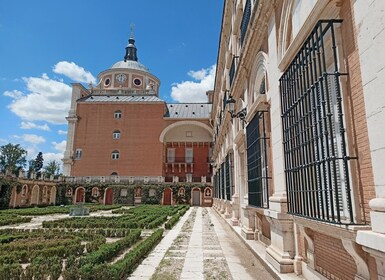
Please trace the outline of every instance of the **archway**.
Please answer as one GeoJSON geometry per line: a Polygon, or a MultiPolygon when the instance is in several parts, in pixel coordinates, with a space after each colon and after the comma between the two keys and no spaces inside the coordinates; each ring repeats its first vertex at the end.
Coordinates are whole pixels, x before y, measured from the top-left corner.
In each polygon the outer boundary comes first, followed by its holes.
{"type": "Polygon", "coordinates": [[[199,188],[194,188],[192,191],[192,205],[195,206],[200,206],[201,204],[201,192],[199,188]]]}
{"type": "Polygon", "coordinates": [[[75,202],[77,203],[81,202],[85,202],[85,191],[83,187],[78,187],[75,192],[75,202]]]}
{"type": "Polygon", "coordinates": [[[37,205],[39,202],[39,187],[40,186],[36,185],[32,188],[31,199],[31,203],[29,204],[33,205],[31,204],[37,205]]]}
{"type": "Polygon", "coordinates": [[[53,186],[51,189],[50,199],[49,203],[55,205],[56,203],[56,194],[57,190],[56,186],[53,186]]]}
{"type": "Polygon", "coordinates": [[[163,197],[163,205],[171,205],[172,193],[172,192],[171,188],[166,188],[165,190],[164,188],[163,197]]]}
{"type": "Polygon", "coordinates": [[[105,191],[104,199],[104,203],[105,205],[109,205],[113,204],[113,192],[112,188],[107,188],[105,191]]]}

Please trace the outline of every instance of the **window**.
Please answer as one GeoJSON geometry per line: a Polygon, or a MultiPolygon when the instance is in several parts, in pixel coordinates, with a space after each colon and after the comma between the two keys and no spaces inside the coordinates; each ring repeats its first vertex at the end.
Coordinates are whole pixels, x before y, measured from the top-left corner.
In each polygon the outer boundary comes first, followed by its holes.
{"type": "Polygon", "coordinates": [[[232,194],[231,193],[231,165],[230,156],[228,155],[226,156],[225,173],[225,180],[226,198],[229,202],[231,199],[232,194]]]}
{"type": "Polygon", "coordinates": [[[121,189],[120,192],[120,196],[123,197],[127,197],[128,195],[128,190],[126,189],[121,189]]]}
{"type": "Polygon", "coordinates": [[[225,163],[224,161],[221,165],[220,172],[220,195],[221,199],[225,199],[225,163]]]}
{"type": "Polygon", "coordinates": [[[340,83],[341,74],[339,67],[339,61],[342,56],[342,50],[338,46],[338,39],[340,20],[320,20],[280,80],[281,101],[282,107],[283,139],[285,162],[286,184],[287,188],[289,213],[338,224],[345,224],[354,223],[350,185],[349,162],[352,158],[347,155],[347,139],[345,128],[343,95],[340,83]],[[298,81],[300,76],[307,77],[307,81],[303,83],[298,81]]]}
{"type": "Polygon", "coordinates": [[[112,152],[111,157],[113,160],[118,160],[119,158],[119,151],[116,151],[116,150],[112,152]]]}
{"type": "Polygon", "coordinates": [[[113,139],[120,139],[120,136],[121,134],[119,130],[115,130],[113,133],[113,139]]]}
{"type": "Polygon", "coordinates": [[[185,151],[185,159],[186,163],[192,163],[193,161],[193,148],[186,148],[185,151]]]}
{"type": "Polygon", "coordinates": [[[97,187],[93,187],[92,190],[92,196],[94,197],[98,197],[99,195],[99,188],[97,187]]]}
{"type": "Polygon", "coordinates": [[[113,172],[112,171],[111,176],[118,176],[118,173],[117,172],[113,172]]]}
{"type": "Polygon", "coordinates": [[[192,182],[192,174],[191,173],[187,173],[186,176],[186,181],[188,182],[192,182]]]}
{"type": "Polygon", "coordinates": [[[247,146],[247,161],[248,183],[248,193],[249,205],[264,208],[268,208],[268,180],[267,149],[268,143],[265,119],[265,112],[257,112],[246,128],[247,146]]]}
{"type": "Polygon", "coordinates": [[[122,112],[119,110],[118,110],[114,112],[114,118],[117,119],[123,118],[122,117],[122,112]]]}
{"type": "Polygon", "coordinates": [[[174,163],[175,161],[175,148],[167,148],[167,162],[170,163],[174,163]]]}
{"type": "Polygon", "coordinates": [[[82,156],[82,149],[76,149],[75,154],[75,158],[76,160],[80,160],[82,156]]]}
{"type": "Polygon", "coordinates": [[[251,12],[251,2],[250,0],[246,0],[246,5],[245,3],[244,11],[241,23],[240,29],[241,33],[240,35],[241,45],[242,45],[245,38],[246,33],[248,28],[249,20],[250,22],[251,12]]]}

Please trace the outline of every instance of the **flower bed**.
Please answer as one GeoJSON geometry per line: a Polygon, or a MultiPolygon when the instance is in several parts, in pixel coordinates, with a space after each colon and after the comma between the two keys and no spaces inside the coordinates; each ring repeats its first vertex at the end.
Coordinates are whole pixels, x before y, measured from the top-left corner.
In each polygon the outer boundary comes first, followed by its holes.
{"type": "Polygon", "coordinates": [[[118,210],[122,215],[118,217],[97,217],[71,218],[43,223],[46,228],[29,230],[19,229],[6,229],[0,230],[0,279],[57,279],[61,276],[65,279],[121,279],[131,273],[134,269],[162,238],[163,228],[156,229],[148,238],[141,238],[141,228],[156,228],[169,221],[167,228],[171,228],[176,223],[175,219],[184,214],[188,207],[184,206],[173,207],[167,206],[146,206],[118,210]],[[116,242],[106,243],[106,237],[121,237],[116,242]],[[134,224],[137,229],[128,227],[134,224]],[[119,260],[115,260],[119,256],[119,260]]]}
{"type": "Polygon", "coordinates": [[[30,220],[33,218],[29,217],[23,217],[15,215],[0,215],[0,226],[8,225],[13,224],[23,223],[30,222],[30,220]]]}
{"type": "MultiPolygon", "coordinates": [[[[10,209],[2,210],[1,209],[0,214],[4,215],[7,214],[7,215],[11,214],[15,215],[34,216],[46,215],[59,214],[68,214],[70,210],[70,208],[74,206],[72,205],[68,205],[66,206],[58,206],[38,207],[30,208],[10,209]]],[[[93,212],[103,210],[110,210],[114,209],[121,208],[121,205],[116,205],[118,204],[113,205],[91,204],[85,204],[85,207],[89,208],[91,212],[93,212]]]]}

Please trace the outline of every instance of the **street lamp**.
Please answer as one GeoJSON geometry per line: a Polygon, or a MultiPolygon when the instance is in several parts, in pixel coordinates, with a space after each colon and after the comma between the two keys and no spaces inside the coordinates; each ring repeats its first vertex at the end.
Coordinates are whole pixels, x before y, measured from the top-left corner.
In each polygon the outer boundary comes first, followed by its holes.
{"type": "Polygon", "coordinates": [[[238,118],[242,120],[245,123],[247,123],[245,119],[247,114],[247,112],[246,108],[241,109],[239,112],[235,113],[235,104],[236,102],[231,95],[230,95],[228,99],[226,101],[226,105],[230,114],[232,119],[234,118],[238,118]]]}

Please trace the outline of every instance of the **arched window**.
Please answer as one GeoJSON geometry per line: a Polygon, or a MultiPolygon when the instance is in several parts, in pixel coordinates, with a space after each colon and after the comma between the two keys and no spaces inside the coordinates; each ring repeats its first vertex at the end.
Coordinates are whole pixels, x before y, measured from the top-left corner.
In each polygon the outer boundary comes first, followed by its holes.
{"type": "Polygon", "coordinates": [[[73,191],[72,188],[68,188],[66,192],[66,196],[72,196],[73,195],[73,191]]]}
{"type": "Polygon", "coordinates": [[[27,195],[28,193],[28,186],[26,185],[25,184],[22,188],[22,193],[21,194],[23,197],[27,195]]]}
{"type": "Polygon", "coordinates": [[[99,188],[97,187],[93,187],[92,190],[92,196],[97,197],[99,196],[99,188]]]}
{"type": "Polygon", "coordinates": [[[119,130],[115,130],[113,133],[113,139],[120,139],[120,136],[121,134],[119,130]]]}
{"type": "Polygon", "coordinates": [[[118,160],[119,158],[119,151],[116,150],[112,152],[111,157],[113,160],[118,160]]]}
{"type": "Polygon", "coordinates": [[[114,112],[114,118],[117,119],[123,118],[122,117],[122,112],[119,110],[118,110],[114,112]]]}
{"type": "Polygon", "coordinates": [[[111,176],[117,176],[119,174],[117,172],[113,172],[112,171],[111,176]]]}

